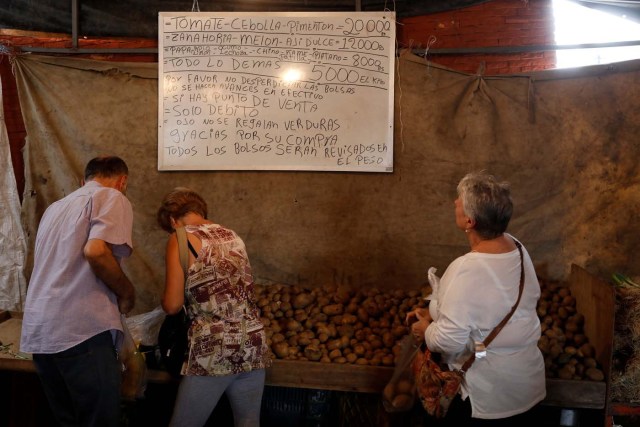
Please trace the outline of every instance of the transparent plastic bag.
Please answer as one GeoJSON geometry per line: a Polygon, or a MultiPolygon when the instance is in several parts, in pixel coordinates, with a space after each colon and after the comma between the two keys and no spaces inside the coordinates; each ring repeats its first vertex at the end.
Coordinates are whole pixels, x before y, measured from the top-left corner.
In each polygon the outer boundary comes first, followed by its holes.
{"type": "Polygon", "coordinates": [[[124,336],[122,347],[119,354],[119,357],[122,364],[122,373],[121,396],[123,400],[135,400],[144,397],[147,383],[147,368],[143,354],[139,351],[137,346],[128,327],[125,316],[121,315],[122,324],[124,336]]]}
{"type": "Polygon", "coordinates": [[[406,335],[401,342],[401,351],[397,360],[394,372],[390,380],[383,390],[383,397],[382,401],[384,409],[389,413],[409,411],[413,408],[416,398],[416,391],[415,378],[412,369],[412,363],[416,355],[420,349],[416,343],[412,335],[406,335]]]}
{"type": "Polygon", "coordinates": [[[158,342],[158,336],[161,325],[166,315],[161,306],[158,306],[152,311],[133,316],[126,318],[126,322],[134,341],[145,346],[155,346],[158,342]]]}

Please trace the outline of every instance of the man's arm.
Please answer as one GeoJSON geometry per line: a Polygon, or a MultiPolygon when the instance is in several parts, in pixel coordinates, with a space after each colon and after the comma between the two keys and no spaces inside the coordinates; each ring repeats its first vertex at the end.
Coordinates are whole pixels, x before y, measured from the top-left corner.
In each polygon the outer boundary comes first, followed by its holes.
{"type": "Polygon", "coordinates": [[[133,309],[135,302],[135,291],[132,284],[125,274],[114,256],[110,245],[105,241],[98,239],[90,239],[84,247],[84,255],[91,267],[95,275],[111,289],[116,295],[118,299],[118,305],[121,313],[125,314],[133,309]]]}

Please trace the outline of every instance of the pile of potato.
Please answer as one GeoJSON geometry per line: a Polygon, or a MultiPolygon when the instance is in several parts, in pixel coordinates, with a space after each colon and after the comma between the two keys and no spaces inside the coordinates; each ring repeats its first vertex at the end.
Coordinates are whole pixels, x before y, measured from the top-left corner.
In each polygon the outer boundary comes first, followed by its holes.
{"type": "Polygon", "coordinates": [[[541,290],[541,295],[537,308],[537,314],[540,319],[542,335],[539,341],[538,345],[544,356],[547,377],[565,379],[603,381],[605,376],[595,360],[595,350],[584,334],[584,316],[576,311],[576,301],[567,286],[557,282],[540,280],[541,290]]]}
{"type": "Polygon", "coordinates": [[[383,291],[373,288],[356,291],[348,288],[330,286],[308,289],[297,286],[286,286],[278,284],[268,286],[256,285],[256,299],[266,331],[269,346],[276,357],[280,359],[380,366],[394,366],[399,350],[399,340],[410,331],[405,323],[406,314],[414,308],[426,306],[422,292],[415,290],[403,290],[383,291]]]}
{"type": "MultiPolygon", "coordinates": [[[[413,309],[427,306],[423,298],[431,292],[429,286],[421,290],[398,290],[384,291],[373,288],[356,290],[332,286],[313,288],[276,284],[272,285],[256,285],[256,299],[266,331],[269,346],[276,358],[281,359],[332,363],[383,366],[394,366],[400,351],[399,341],[410,331],[405,324],[406,313],[413,309]]],[[[538,344],[544,356],[547,375],[549,378],[603,380],[604,374],[597,364],[594,349],[583,332],[584,317],[576,311],[575,300],[568,287],[560,283],[541,280],[541,296],[537,308],[542,334],[538,344]]]]}

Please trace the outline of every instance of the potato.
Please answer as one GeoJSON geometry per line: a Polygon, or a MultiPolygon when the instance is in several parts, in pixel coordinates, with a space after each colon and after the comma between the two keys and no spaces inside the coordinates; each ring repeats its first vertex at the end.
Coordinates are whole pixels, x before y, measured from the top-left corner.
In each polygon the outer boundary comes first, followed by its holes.
{"type": "Polygon", "coordinates": [[[357,313],[358,309],[359,308],[357,303],[353,302],[352,302],[348,304],[345,309],[345,313],[352,314],[353,314],[357,313]]]}
{"type": "Polygon", "coordinates": [[[278,343],[286,340],[284,335],[280,333],[275,333],[271,338],[272,342],[274,343],[278,343]]]}
{"type": "Polygon", "coordinates": [[[569,313],[565,307],[560,306],[558,309],[558,312],[557,312],[560,319],[565,319],[569,317],[569,313]]]}
{"type": "Polygon", "coordinates": [[[574,333],[580,330],[580,325],[578,325],[575,321],[571,321],[571,319],[569,319],[565,324],[564,330],[566,331],[564,332],[570,332],[574,333]]]}
{"type": "Polygon", "coordinates": [[[387,366],[393,366],[394,364],[394,356],[392,355],[385,355],[387,356],[383,356],[381,360],[382,365],[387,366]]]}
{"type": "Polygon", "coordinates": [[[382,340],[384,347],[388,348],[392,348],[395,342],[395,339],[392,333],[388,331],[387,331],[382,334],[382,340]]]}
{"type": "Polygon", "coordinates": [[[580,346],[586,343],[587,339],[585,335],[583,334],[574,334],[573,339],[573,341],[576,346],[580,346]]]}
{"type": "Polygon", "coordinates": [[[310,345],[311,343],[311,339],[308,335],[304,334],[300,334],[297,339],[298,346],[299,345],[305,347],[310,345]]]}
{"type": "Polygon", "coordinates": [[[331,301],[330,298],[329,298],[325,296],[318,296],[317,298],[317,302],[318,306],[322,309],[324,306],[329,305],[331,301]]]}
{"type": "Polygon", "coordinates": [[[343,347],[343,343],[341,339],[333,339],[335,340],[328,341],[327,344],[327,349],[330,350],[339,349],[343,347]]]}
{"type": "Polygon", "coordinates": [[[289,319],[286,324],[286,328],[288,331],[292,331],[296,332],[302,330],[302,326],[301,323],[294,319],[289,319]]]}
{"type": "Polygon", "coordinates": [[[558,377],[561,379],[573,379],[573,377],[575,373],[575,368],[571,365],[566,364],[568,365],[563,366],[558,372],[558,377]]]}
{"type": "Polygon", "coordinates": [[[597,364],[596,360],[594,358],[588,357],[589,358],[585,358],[583,362],[586,368],[596,368],[597,364]]]}
{"type": "Polygon", "coordinates": [[[352,314],[348,313],[347,313],[342,316],[341,323],[344,325],[353,325],[357,323],[358,321],[358,317],[352,314]]]}
{"type": "Polygon", "coordinates": [[[366,324],[369,320],[369,315],[367,311],[363,307],[359,307],[357,311],[357,316],[360,321],[366,324]]]}
{"type": "Polygon", "coordinates": [[[391,403],[394,408],[399,410],[403,410],[411,408],[413,405],[413,398],[411,395],[403,394],[399,394],[394,397],[394,398],[391,403]]]}
{"type": "Polygon", "coordinates": [[[555,344],[553,345],[552,345],[549,351],[549,355],[553,358],[555,359],[557,357],[563,352],[563,349],[561,345],[559,344],[555,344]]]}
{"type": "Polygon", "coordinates": [[[358,358],[358,356],[354,353],[350,353],[345,355],[346,358],[348,363],[355,363],[358,358]]]}
{"type": "Polygon", "coordinates": [[[322,312],[327,315],[329,316],[333,316],[338,315],[343,313],[344,308],[343,304],[332,304],[330,305],[326,305],[322,308],[322,312]]]}
{"type": "Polygon", "coordinates": [[[293,299],[292,306],[296,309],[302,309],[310,305],[314,300],[315,299],[313,295],[309,293],[298,293],[293,299]]]}
{"type": "Polygon", "coordinates": [[[595,368],[589,368],[585,371],[585,376],[586,374],[587,378],[593,381],[602,381],[604,380],[604,376],[603,372],[599,369],[595,368]]]}
{"type": "Polygon", "coordinates": [[[368,298],[363,301],[362,305],[366,312],[370,317],[376,317],[380,315],[381,314],[381,310],[379,306],[374,299],[370,298],[368,298]]]}
{"type": "Polygon", "coordinates": [[[394,397],[395,397],[396,392],[395,391],[395,387],[396,383],[390,382],[384,387],[383,392],[383,396],[388,402],[392,402],[394,397]]]}
{"type": "Polygon", "coordinates": [[[582,356],[590,358],[595,356],[595,350],[594,348],[591,344],[587,343],[584,343],[578,350],[578,354],[579,352],[582,356]]]}
{"type": "Polygon", "coordinates": [[[344,288],[340,288],[336,290],[336,291],[333,295],[333,300],[337,303],[338,303],[342,305],[347,304],[351,299],[351,293],[348,289],[344,288]]]}
{"type": "Polygon", "coordinates": [[[399,394],[407,394],[411,395],[413,392],[414,388],[414,384],[411,380],[407,379],[401,379],[397,381],[396,386],[396,392],[399,394]]]}
{"type": "Polygon", "coordinates": [[[376,335],[375,338],[370,341],[370,342],[372,349],[379,349],[383,347],[384,345],[383,341],[378,337],[376,335]]]}
{"type": "Polygon", "coordinates": [[[317,347],[312,345],[307,345],[304,350],[304,354],[306,358],[312,361],[317,361],[321,359],[323,354],[321,350],[317,347]]]}
{"type": "Polygon", "coordinates": [[[293,315],[294,319],[302,324],[308,320],[308,313],[302,309],[295,309],[297,310],[293,311],[293,315]]]}
{"type": "Polygon", "coordinates": [[[391,329],[391,333],[397,338],[402,337],[408,333],[408,328],[405,326],[404,326],[400,325],[402,326],[397,326],[391,329]]]}
{"type": "Polygon", "coordinates": [[[348,336],[341,336],[340,339],[341,343],[341,347],[339,348],[344,348],[349,346],[350,344],[350,340],[348,336]]]}
{"type": "Polygon", "coordinates": [[[289,345],[284,341],[280,342],[277,342],[272,345],[272,349],[275,354],[278,358],[284,358],[288,356],[289,356],[289,345]]]}

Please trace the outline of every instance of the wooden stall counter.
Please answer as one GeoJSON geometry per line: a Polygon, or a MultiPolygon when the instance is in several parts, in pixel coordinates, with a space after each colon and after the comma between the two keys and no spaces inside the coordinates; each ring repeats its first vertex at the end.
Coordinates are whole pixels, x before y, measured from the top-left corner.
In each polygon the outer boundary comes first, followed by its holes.
{"type": "Polygon", "coordinates": [[[22,322],[22,313],[9,311],[0,311],[0,370],[7,370],[21,372],[35,372],[31,359],[31,355],[19,352],[20,341],[20,337],[22,322]]]}
{"type": "MultiPolygon", "coordinates": [[[[286,360],[274,360],[272,366],[267,371],[266,384],[272,386],[314,389],[364,393],[381,393],[393,373],[393,368],[387,367],[286,360]]],[[[578,311],[585,315],[585,332],[596,349],[596,357],[608,379],[610,374],[612,351],[615,302],[615,292],[612,286],[594,277],[581,268],[574,265],[571,273],[570,284],[571,292],[575,297],[578,311]]],[[[547,396],[543,404],[565,408],[588,409],[604,409],[607,405],[607,381],[603,381],[547,379],[547,396]]],[[[13,343],[11,353],[0,354],[0,370],[35,372],[31,360],[17,358],[21,323],[21,313],[0,312],[0,340],[4,343],[13,343]]],[[[170,383],[176,381],[166,371],[148,370],[148,379],[149,383],[170,383]]]]}

